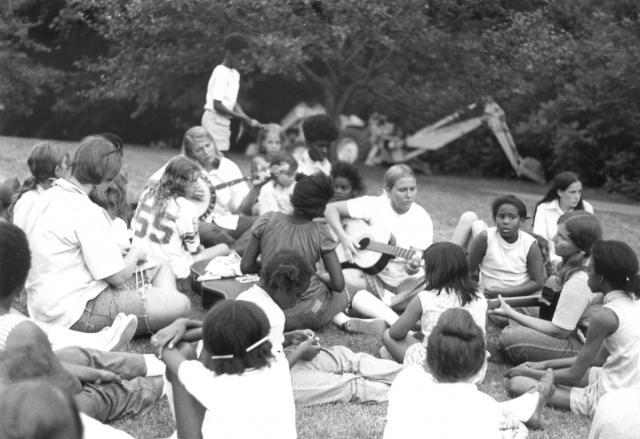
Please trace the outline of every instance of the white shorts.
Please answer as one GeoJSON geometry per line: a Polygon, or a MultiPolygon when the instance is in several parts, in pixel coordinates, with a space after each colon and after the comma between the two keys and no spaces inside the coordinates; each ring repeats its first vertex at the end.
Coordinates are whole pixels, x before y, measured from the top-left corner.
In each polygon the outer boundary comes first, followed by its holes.
{"type": "Polygon", "coordinates": [[[205,110],[202,117],[201,124],[213,139],[218,151],[223,152],[228,151],[230,147],[230,137],[231,133],[230,128],[230,120],[227,118],[218,114],[214,111],[210,110],[205,110]]]}
{"type": "Polygon", "coordinates": [[[599,400],[601,396],[599,388],[599,379],[602,374],[602,368],[598,367],[590,367],[588,374],[588,386],[583,388],[573,387],[570,390],[570,407],[572,412],[586,416],[593,417],[599,400]]]}

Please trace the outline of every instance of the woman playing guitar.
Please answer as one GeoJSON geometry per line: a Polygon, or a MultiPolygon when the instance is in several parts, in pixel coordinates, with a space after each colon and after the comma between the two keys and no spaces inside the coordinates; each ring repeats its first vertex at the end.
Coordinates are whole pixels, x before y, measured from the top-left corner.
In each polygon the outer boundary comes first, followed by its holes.
{"type": "Polygon", "coordinates": [[[371,292],[389,306],[397,310],[402,310],[423,285],[425,273],[420,265],[421,253],[433,242],[433,226],[430,216],[421,206],[415,203],[415,198],[417,189],[415,175],[407,165],[394,165],[384,175],[384,192],[379,196],[365,196],[353,199],[331,203],[326,208],[325,215],[329,224],[341,242],[346,258],[351,262],[358,259],[360,244],[345,229],[342,221],[346,218],[361,219],[366,221],[372,226],[390,231],[395,239],[395,246],[407,249],[412,248],[417,250],[411,258],[399,257],[391,259],[377,275],[368,274],[359,269],[345,269],[344,275],[349,293],[365,289],[371,292]]]}

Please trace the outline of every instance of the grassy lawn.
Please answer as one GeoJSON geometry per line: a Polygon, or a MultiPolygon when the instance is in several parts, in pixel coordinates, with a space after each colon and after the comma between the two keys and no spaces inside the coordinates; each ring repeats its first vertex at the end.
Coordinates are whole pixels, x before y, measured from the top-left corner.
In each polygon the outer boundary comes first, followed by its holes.
{"type": "MultiPolygon", "coordinates": [[[[483,189],[523,192],[543,195],[545,188],[523,181],[443,176],[420,176],[418,178],[418,203],[425,207],[433,219],[436,240],[447,240],[452,234],[458,217],[464,210],[473,210],[491,224],[489,207],[494,195],[483,189]]],[[[299,409],[297,413],[298,434],[302,438],[376,438],[382,436],[387,404],[332,404],[322,406],[299,409]]],[[[177,152],[173,150],[156,150],[143,147],[126,145],[125,150],[125,168],[130,178],[129,193],[131,199],[136,199],[149,176],[177,152]]],[[[173,428],[167,404],[163,402],[146,415],[120,421],[115,424],[138,438],[150,438],[168,436],[173,428]]],[[[26,159],[31,148],[38,140],[0,137],[0,180],[14,175],[22,179],[28,175],[26,159]]],[[[531,432],[530,438],[578,438],[587,436],[589,424],[587,420],[569,413],[546,408],[545,413],[547,420],[547,429],[541,432],[531,432]]],[[[606,212],[596,212],[596,216],[600,219],[606,238],[626,241],[640,255],[640,217],[606,212]]],[[[342,344],[355,350],[376,354],[381,342],[373,336],[348,335],[332,327],[318,333],[324,345],[342,344]]],[[[508,366],[491,363],[482,390],[499,400],[507,399],[503,375],[508,366]]],[[[369,194],[381,191],[383,168],[363,168],[369,194]]],[[[596,190],[586,190],[587,200],[616,201],[626,202],[623,198],[615,196],[596,190]]],[[[203,312],[198,300],[184,283],[181,290],[189,294],[194,305],[194,317],[202,316],[203,312]]],[[[134,343],[131,349],[137,352],[150,352],[148,341],[144,339],[134,343]]],[[[244,157],[233,156],[244,170],[248,170],[248,162],[244,157]]],[[[76,143],[57,142],[72,151],[76,143]]],[[[527,202],[529,208],[533,207],[532,203],[527,202]]]]}

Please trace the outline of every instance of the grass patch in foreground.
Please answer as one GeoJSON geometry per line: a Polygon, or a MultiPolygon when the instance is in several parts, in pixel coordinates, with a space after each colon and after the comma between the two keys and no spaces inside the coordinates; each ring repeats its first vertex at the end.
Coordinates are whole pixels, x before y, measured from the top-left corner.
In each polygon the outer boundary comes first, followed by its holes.
{"type": "MultiPolygon", "coordinates": [[[[489,207],[494,196],[478,190],[483,187],[524,192],[543,193],[542,187],[521,181],[442,176],[418,176],[418,193],[417,200],[429,213],[433,219],[436,242],[451,238],[458,217],[464,210],[474,210],[491,225],[489,207]]],[[[330,404],[316,407],[299,408],[297,412],[297,424],[299,437],[324,439],[341,438],[378,438],[382,436],[387,404],[330,404]]],[[[124,167],[130,178],[129,192],[131,199],[137,199],[149,176],[178,151],[171,150],[159,150],[138,146],[125,145],[124,167]]],[[[137,438],[167,437],[174,430],[167,402],[163,401],[147,414],[116,422],[115,426],[129,432],[137,438]]],[[[546,408],[545,413],[547,427],[545,431],[530,433],[529,438],[586,438],[590,424],[587,419],[562,411],[546,408]]],[[[26,159],[31,148],[39,140],[0,137],[0,177],[18,176],[22,180],[28,175],[26,159]]],[[[640,218],[627,215],[596,211],[607,239],[618,239],[629,243],[636,253],[640,253],[640,218]]],[[[356,336],[344,333],[333,327],[319,331],[321,342],[328,346],[339,344],[376,355],[381,342],[372,336],[356,336]]],[[[508,366],[490,363],[486,379],[480,388],[500,401],[507,399],[503,375],[508,366]]],[[[383,168],[362,168],[369,194],[379,193],[384,172],[383,168]]],[[[181,283],[181,290],[191,296],[193,305],[193,316],[199,319],[204,313],[197,297],[190,292],[186,283],[181,283]]],[[[141,339],[133,343],[132,350],[136,352],[151,352],[148,339],[141,339]]],[[[605,201],[609,195],[602,191],[590,190],[588,199],[597,198],[605,201]]],[[[240,156],[232,156],[245,172],[249,169],[248,160],[240,156]]],[[[71,152],[77,144],[73,142],[57,142],[71,152]]],[[[429,427],[425,426],[424,432],[412,433],[428,435],[429,427]]],[[[464,423],[464,413],[460,420],[464,423]]]]}

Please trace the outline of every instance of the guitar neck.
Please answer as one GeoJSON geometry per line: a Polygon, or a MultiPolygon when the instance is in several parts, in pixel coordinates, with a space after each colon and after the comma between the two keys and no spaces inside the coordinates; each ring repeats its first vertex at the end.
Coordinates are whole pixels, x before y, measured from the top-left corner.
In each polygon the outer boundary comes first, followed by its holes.
{"type": "Polygon", "coordinates": [[[254,175],[249,175],[251,176],[247,176],[233,180],[215,185],[216,186],[213,186],[214,190],[217,190],[225,188],[231,186],[235,185],[244,181],[246,181],[254,178],[254,175]]]}
{"type": "Polygon", "coordinates": [[[366,250],[389,255],[406,259],[410,259],[414,253],[411,250],[375,241],[372,241],[367,245],[366,250]]]}

